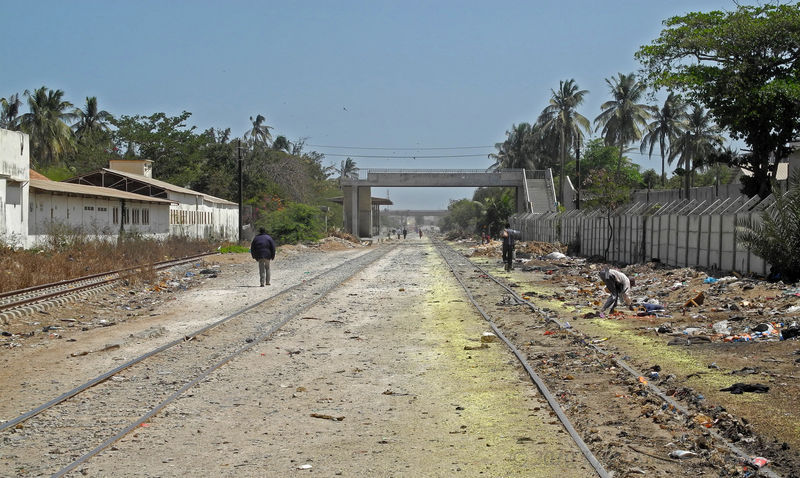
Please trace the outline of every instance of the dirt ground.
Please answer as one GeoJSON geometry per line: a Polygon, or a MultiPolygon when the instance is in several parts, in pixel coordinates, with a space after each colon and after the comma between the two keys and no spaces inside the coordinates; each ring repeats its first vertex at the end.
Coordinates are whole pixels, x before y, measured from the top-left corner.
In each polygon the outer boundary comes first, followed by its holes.
{"type": "MultiPolygon", "coordinates": [[[[480,349],[482,334],[488,330],[425,237],[407,241],[265,342],[220,370],[138,430],[92,460],[81,471],[87,476],[289,476],[302,473],[324,476],[594,476],[511,354],[497,343],[480,349]]],[[[666,307],[660,316],[626,313],[599,318],[595,312],[606,296],[596,274],[604,265],[573,259],[540,259],[557,248],[539,244],[524,247],[515,271],[503,273],[497,245],[458,244],[474,262],[507,279],[516,290],[599,345],[635,365],[645,377],[694,410],[690,419],[676,417],[644,391],[641,382],[620,373],[607,358],[586,352],[579,341],[478,282],[479,300],[502,318],[499,323],[544,378],[587,443],[616,476],[667,475],[753,476],[754,466],[729,461],[704,430],[712,427],[755,455],[767,457],[782,476],[798,476],[800,432],[797,404],[798,340],[780,341],[775,331],[758,338],[753,330],[761,322],[786,331],[799,314],[791,308],[800,303],[794,287],[737,277],[705,285],[706,274],[690,269],[668,269],[651,263],[622,269],[636,280],[633,299],[656,299],[666,307]],[[737,382],[769,385],[769,392],[735,395],[718,390],[737,382]],[[690,451],[698,457],[680,462],[667,455],[676,448],[690,451]],[[703,290],[703,304],[683,307],[703,290]],[[742,340],[749,327],[750,341],[724,342],[727,336],[742,340]]],[[[366,252],[369,248],[332,239],[313,247],[283,247],[273,267],[272,287],[257,288],[257,267],[246,254],[227,254],[162,275],[156,283],[130,284],[55,310],[26,317],[5,326],[0,349],[0,418],[8,419],[128,359],[198,328],[330,266],[366,252]]],[[[13,449],[0,449],[0,475],[16,475],[2,464],[13,449]]]]}
{"type": "MultiPolygon", "coordinates": [[[[620,267],[635,283],[631,294],[636,306],[634,312],[621,305],[614,313],[600,318],[597,312],[609,295],[597,272],[612,265],[573,258],[546,258],[549,253],[560,249],[525,244],[519,249],[536,251],[518,254],[515,270],[507,274],[501,271],[499,243],[484,245],[466,242],[459,245],[465,254],[516,285],[518,291],[607,350],[625,359],[642,371],[643,379],[652,381],[668,394],[690,407],[703,425],[718,431],[756,457],[767,457],[775,470],[788,476],[800,476],[800,416],[796,406],[800,393],[800,344],[796,338],[781,341],[781,331],[791,336],[800,320],[800,290],[797,286],[692,269],[665,267],[655,263],[620,267]],[[736,383],[768,386],[768,392],[734,394],[722,390],[736,383]],[[664,310],[648,312],[643,307],[645,302],[663,305],[664,310]]],[[[659,416],[643,403],[639,420],[660,420],[659,416]]],[[[581,380],[571,387],[577,398],[581,396],[581,380]]],[[[698,444],[689,440],[685,447],[697,450],[698,444]]],[[[737,472],[747,475],[750,471],[739,466],[737,472]]],[[[627,401],[630,395],[622,393],[618,400],[627,401]]]]}

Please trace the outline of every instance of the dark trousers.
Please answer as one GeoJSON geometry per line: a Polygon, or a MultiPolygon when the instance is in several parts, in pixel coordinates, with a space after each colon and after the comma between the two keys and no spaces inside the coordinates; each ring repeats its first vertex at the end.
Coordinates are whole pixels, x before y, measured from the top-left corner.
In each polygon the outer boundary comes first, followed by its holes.
{"type": "Polygon", "coordinates": [[[512,245],[506,244],[504,243],[502,246],[502,260],[506,265],[505,267],[507,271],[513,268],[513,251],[514,249],[512,245]]]}

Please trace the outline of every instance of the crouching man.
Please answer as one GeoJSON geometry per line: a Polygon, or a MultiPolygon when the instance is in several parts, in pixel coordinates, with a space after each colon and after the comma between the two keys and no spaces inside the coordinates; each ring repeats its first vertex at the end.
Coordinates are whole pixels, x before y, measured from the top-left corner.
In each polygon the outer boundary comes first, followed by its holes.
{"type": "Polygon", "coordinates": [[[612,269],[605,268],[599,273],[599,277],[603,280],[611,295],[605,303],[600,312],[601,316],[610,306],[609,312],[613,312],[617,304],[620,297],[624,300],[630,310],[633,310],[632,301],[629,295],[631,283],[628,277],[620,271],[612,269]]]}

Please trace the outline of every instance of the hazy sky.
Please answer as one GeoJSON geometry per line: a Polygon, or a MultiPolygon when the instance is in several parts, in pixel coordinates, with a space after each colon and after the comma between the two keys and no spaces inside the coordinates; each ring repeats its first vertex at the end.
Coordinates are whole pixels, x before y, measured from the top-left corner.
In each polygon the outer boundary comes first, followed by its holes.
{"type": "MultiPolygon", "coordinates": [[[[609,96],[605,78],[638,69],[633,52],[659,35],[663,19],[688,12],[736,8],[731,0],[521,1],[369,0],[309,1],[45,1],[27,2],[2,0],[0,4],[4,19],[0,35],[4,51],[0,58],[0,97],[42,86],[64,90],[67,100],[81,106],[86,96],[98,96],[99,106],[115,115],[192,112],[191,122],[200,129],[230,127],[236,136],[248,129],[250,115],[264,114],[275,132],[293,140],[302,137],[316,150],[327,154],[326,165],[345,159],[332,154],[420,156],[438,154],[472,154],[478,157],[409,160],[353,158],[360,168],[486,168],[492,163],[486,156],[514,122],[534,122],[560,80],[572,78],[590,94],[579,111],[592,121],[609,96]],[[431,150],[369,150],[360,148],[451,148],[481,145],[479,149],[431,150]]],[[[445,208],[449,199],[471,196],[470,189],[392,188],[388,193],[397,208],[428,209],[445,208]]],[[[659,169],[660,159],[632,156],[645,168],[659,169]]],[[[385,189],[372,195],[387,196],[385,189]]]]}

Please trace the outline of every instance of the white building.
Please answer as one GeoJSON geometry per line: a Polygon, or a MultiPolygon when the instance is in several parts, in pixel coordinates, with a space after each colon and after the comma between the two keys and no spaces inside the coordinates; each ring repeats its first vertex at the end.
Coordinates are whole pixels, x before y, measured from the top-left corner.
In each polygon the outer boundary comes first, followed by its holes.
{"type": "Polygon", "coordinates": [[[0,243],[17,247],[25,245],[28,228],[28,218],[29,158],[29,135],[19,132],[0,129],[0,243]]]}
{"type": "Polygon", "coordinates": [[[31,170],[30,188],[29,225],[25,246],[30,248],[42,243],[52,236],[64,233],[82,233],[97,239],[115,239],[122,233],[133,234],[162,239],[167,237],[170,231],[169,220],[171,201],[163,199],[149,197],[107,188],[52,181],[31,170]]]}
{"type": "Polygon", "coordinates": [[[67,182],[84,185],[89,185],[114,189],[148,197],[168,200],[172,202],[169,215],[169,234],[180,235],[195,238],[222,239],[232,241],[238,240],[238,204],[236,203],[157,180],[152,178],[152,160],[120,160],[109,161],[109,167],[69,179],[67,182]]]}

